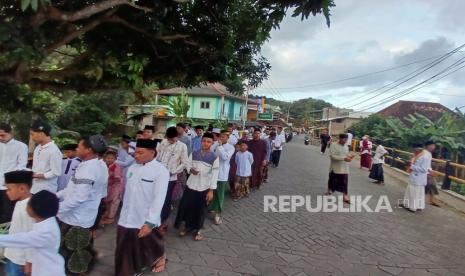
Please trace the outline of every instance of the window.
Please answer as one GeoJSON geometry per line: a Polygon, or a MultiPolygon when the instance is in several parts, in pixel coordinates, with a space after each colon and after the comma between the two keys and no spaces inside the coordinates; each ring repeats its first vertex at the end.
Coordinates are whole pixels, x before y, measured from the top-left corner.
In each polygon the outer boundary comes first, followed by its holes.
{"type": "Polygon", "coordinates": [[[210,102],[208,101],[202,101],[200,107],[202,109],[210,109],[210,102]]]}

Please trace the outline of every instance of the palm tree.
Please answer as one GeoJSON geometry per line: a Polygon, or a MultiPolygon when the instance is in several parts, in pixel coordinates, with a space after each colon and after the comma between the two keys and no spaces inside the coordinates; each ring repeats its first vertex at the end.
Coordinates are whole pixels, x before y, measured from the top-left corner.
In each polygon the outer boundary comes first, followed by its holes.
{"type": "Polygon", "coordinates": [[[184,122],[187,118],[187,114],[189,110],[190,106],[189,105],[187,92],[183,91],[180,95],[173,98],[164,98],[161,100],[162,104],[167,106],[167,110],[172,114],[175,116],[175,120],[179,122],[184,122]]]}

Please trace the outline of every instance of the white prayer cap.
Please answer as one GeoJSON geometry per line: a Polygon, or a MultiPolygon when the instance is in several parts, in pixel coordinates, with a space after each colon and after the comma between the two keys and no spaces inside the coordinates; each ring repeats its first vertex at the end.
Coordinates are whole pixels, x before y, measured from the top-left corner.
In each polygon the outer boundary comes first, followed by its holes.
{"type": "Polygon", "coordinates": [[[129,146],[128,153],[134,153],[135,151],[136,146],[136,142],[134,141],[133,141],[129,143],[129,146]]]}
{"type": "Polygon", "coordinates": [[[221,129],[217,128],[213,128],[212,133],[220,134],[221,133],[221,129]]]}

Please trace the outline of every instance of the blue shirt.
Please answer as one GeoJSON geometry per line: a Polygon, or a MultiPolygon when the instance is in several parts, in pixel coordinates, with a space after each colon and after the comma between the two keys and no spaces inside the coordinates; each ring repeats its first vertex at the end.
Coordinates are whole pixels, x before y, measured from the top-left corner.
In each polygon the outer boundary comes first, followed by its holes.
{"type": "Polygon", "coordinates": [[[193,138],[192,141],[191,146],[192,144],[192,152],[193,152],[197,151],[201,149],[201,142],[202,138],[201,136],[197,136],[193,138]]]}

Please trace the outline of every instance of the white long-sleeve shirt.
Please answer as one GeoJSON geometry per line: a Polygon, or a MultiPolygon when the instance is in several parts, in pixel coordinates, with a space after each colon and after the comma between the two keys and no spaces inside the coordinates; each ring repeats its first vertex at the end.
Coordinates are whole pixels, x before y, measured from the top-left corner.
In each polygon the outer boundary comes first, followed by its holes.
{"type": "Polygon", "coordinates": [[[61,174],[62,170],[62,153],[53,141],[52,141],[44,145],[38,145],[34,150],[32,170],[35,173],[44,174],[45,179],[40,179],[34,178],[33,185],[30,192],[34,194],[42,190],[47,190],[56,194],[58,186],[57,183],[58,178],[61,174]]]}
{"type": "Polygon", "coordinates": [[[243,152],[239,151],[240,152],[237,152],[235,157],[235,161],[237,165],[236,175],[239,176],[244,177],[248,177],[252,175],[251,167],[254,161],[253,155],[251,152],[247,151],[243,152]]]}
{"type": "Polygon", "coordinates": [[[94,225],[98,210],[101,200],[105,195],[108,178],[108,170],[101,160],[96,158],[81,162],[77,168],[75,174],[70,180],[67,186],[64,190],[58,192],[57,195],[60,200],[59,209],[57,217],[64,223],[74,226],[79,226],[84,228],[88,228],[94,225]]]}
{"type": "Polygon", "coordinates": [[[4,173],[12,171],[25,169],[27,165],[28,157],[28,149],[27,145],[21,142],[14,139],[12,139],[6,143],[0,143],[0,190],[6,190],[4,179],[4,173]]]}
{"type": "Polygon", "coordinates": [[[200,172],[197,175],[191,174],[188,179],[186,185],[191,189],[197,191],[204,191],[209,189],[213,190],[217,188],[218,175],[219,171],[219,160],[215,153],[211,151],[206,153],[201,150],[194,152],[190,155],[191,167],[200,172]]]}
{"type": "Polygon", "coordinates": [[[181,173],[184,169],[188,167],[189,163],[188,152],[187,146],[182,142],[178,141],[172,144],[165,138],[161,143],[158,144],[157,149],[157,160],[164,165],[169,170],[170,174],[170,181],[177,180],[177,174],[181,173]]]}
{"type": "Polygon", "coordinates": [[[414,163],[410,167],[411,171],[409,176],[409,180],[411,184],[419,186],[426,186],[427,184],[427,176],[430,170],[431,166],[432,157],[431,153],[425,150],[423,150],[419,157],[417,157],[414,163]]]}
{"type": "Polygon", "coordinates": [[[169,172],[164,165],[154,159],[148,163],[142,164],[135,163],[128,169],[127,180],[121,213],[118,223],[121,227],[140,229],[146,222],[156,226],[161,226],[161,212],[166,196],[169,179],[169,172]]]}
{"type": "MultiPolygon", "coordinates": [[[[23,233],[31,231],[33,228],[34,220],[28,215],[26,210],[29,198],[24,199],[16,202],[9,231],[9,234],[23,233]]],[[[4,254],[10,261],[18,265],[24,265],[28,262],[31,263],[32,261],[31,251],[27,249],[21,248],[6,248],[4,254]]]]}
{"type": "Polygon", "coordinates": [[[32,276],[65,276],[64,263],[64,259],[58,252],[60,244],[60,231],[55,216],[34,224],[32,231],[25,233],[19,233],[7,235],[0,235],[0,246],[4,247],[27,248],[31,249],[32,267],[32,276]]]}
{"type": "Polygon", "coordinates": [[[215,150],[215,152],[219,159],[219,166],[218,181],[228,181],[229,176],[230,164],[230,160],[235,151],[235,150],[234,146],[229,143],[225,143],[227,144],[219,145],[215,150]]]}

